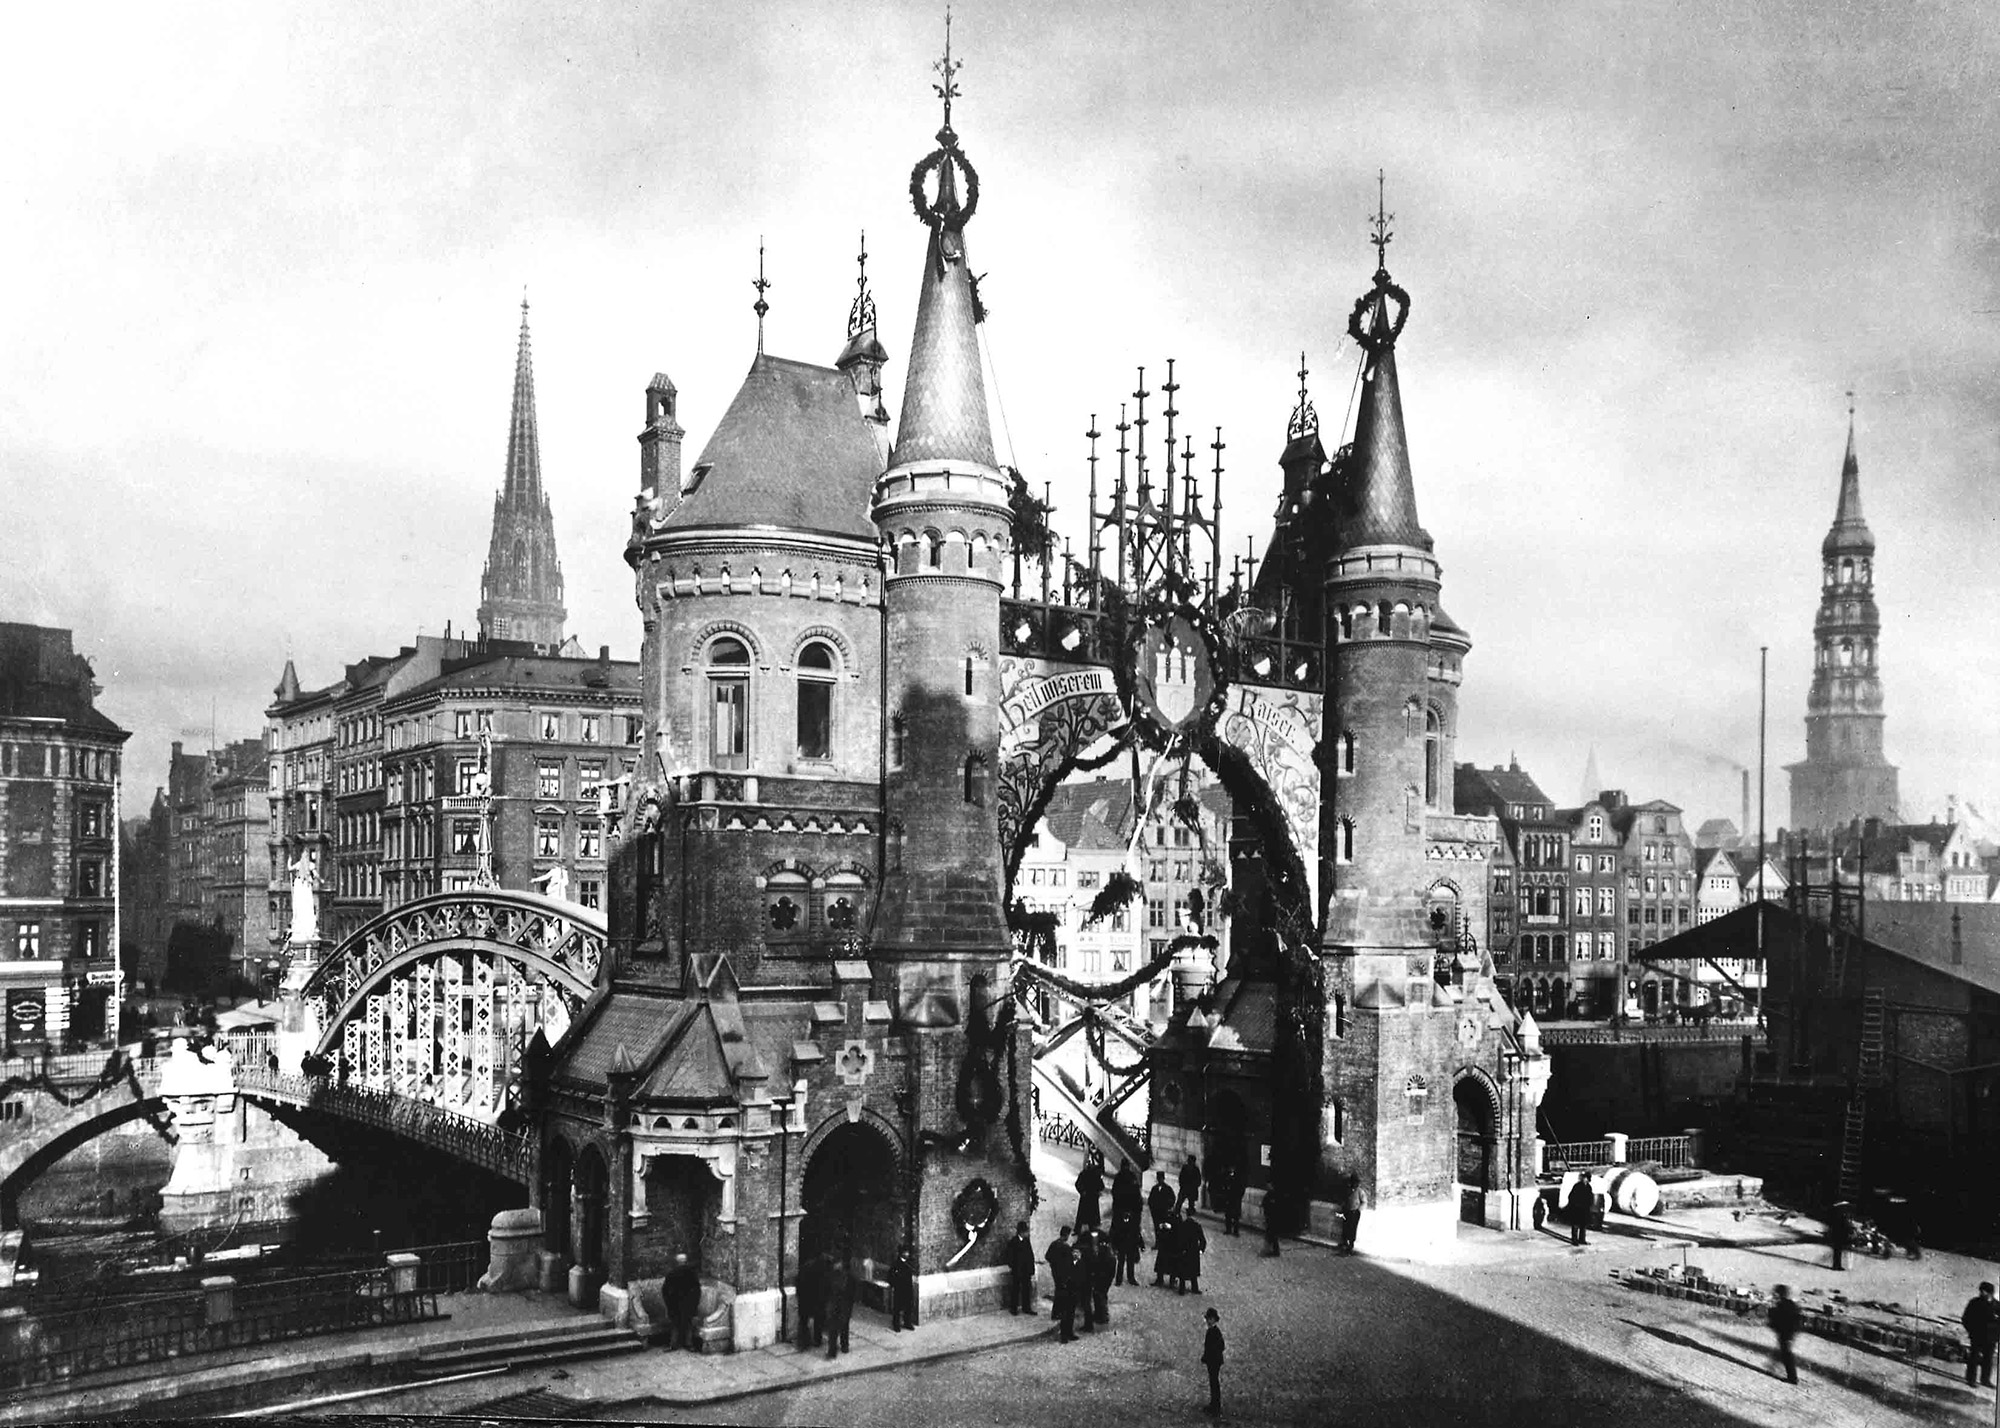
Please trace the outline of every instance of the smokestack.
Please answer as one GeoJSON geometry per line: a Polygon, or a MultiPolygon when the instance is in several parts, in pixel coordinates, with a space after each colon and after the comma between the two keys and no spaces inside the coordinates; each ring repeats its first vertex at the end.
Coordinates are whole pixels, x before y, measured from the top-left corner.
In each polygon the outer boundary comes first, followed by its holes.
{"type": "Polygon", "coordinates": [[[1739,835],[1747,835],[1750,825],[1751,780],[1748,768],[1741,770],[1741,819],[1738,825],[1739,835]]]}

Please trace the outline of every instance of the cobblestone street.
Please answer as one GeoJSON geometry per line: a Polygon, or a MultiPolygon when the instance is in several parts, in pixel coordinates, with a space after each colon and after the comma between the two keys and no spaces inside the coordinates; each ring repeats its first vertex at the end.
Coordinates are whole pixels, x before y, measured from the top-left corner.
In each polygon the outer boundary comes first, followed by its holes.
{"type": "MultiPolygon", "coordinates": [[[[1774,1425],[1988,1424],[1993,1398],[1964,1388],[1957,1365],[1922,1366],[1807,1335],[1797,1341],[1803,1382],[1795,1389],[1773,1374],[1771,1341],[1761,1322],[1630,1290],[1610,1279],[1612,1269],[1679,1261],[1687,1241],[1672,1224],[1616,1223],[1577,1253],[1554,1234],[1514,1235],[1464,1228],[1449,1264],[1384,1263],[1290,1242],[1276,1261],[1259,1258],[1259,1237],[1225,1238],[1213,1221],[1200,1298],[1149,1287],[1115,1289],[1111,1329],[1063,1346],[1052,1335],[982,1353],[814,1383],[681,1411],[644,1402],[645,1365],[631,1359],[575,1366],[560,1380],[545,1374],[440,1387],[353,1406],[381,1413],[507,1414],[510,1399],[536,1388],[588,1403],[598,1419],[745,1424],[1148,1424],[1203,1421],[1206,1386],[1199,1363],[1203,1309],[1218,1308],[1229,1343],[1222,1421],[1245,1423],[1465,1424],[1774,1425]]],[[[1988,1266],[1936,1253],[1919,1265],[1864,1260],[1837,1281],[1852,1295],[1928,1296],[1931,1308],[1950,1317],[1988,1266]]],[[[1760,1283],[1833,1280],[1819,1245],[1773,1229],[1766,1242],[1698,1249],[1698,1259],[1760,1283]]],[[[1037,1244],[1051,1237],[1072,1171],[1061,1155],[1044,1155],[1037,1244]]]]}

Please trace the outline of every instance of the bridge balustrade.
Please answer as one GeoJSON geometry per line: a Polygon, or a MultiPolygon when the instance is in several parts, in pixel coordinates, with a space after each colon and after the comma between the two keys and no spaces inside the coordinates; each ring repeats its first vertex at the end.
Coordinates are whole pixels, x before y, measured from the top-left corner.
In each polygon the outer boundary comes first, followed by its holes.
{"type": "Polygon", "coordinates": [[[274,1071],[254,1065],[238,1065],[235,1081],[240,1092],[378,1128],[446,1153],[459,1160],[523,1184],[532,1177],[535,1149],[533,1137],[525,1132],[507,1130],[417,1099],[363,1087],[336,1085],[324,1080],[274,1071]]]}
{"type": "Polygon", "coordinates": [[[99,1305],[86,1310],[37,1315],[17,1308],[0,1312],[0,1388],[15,1389],[68,1382],[88,1375],[180,1357],[345,1330],[441,1319],[437,1292],[422,1285],[398,1293],[387,1268],[374,1268],[241,1285],[225,1279],[210,1281],[199,1290],[99,1305]]]}

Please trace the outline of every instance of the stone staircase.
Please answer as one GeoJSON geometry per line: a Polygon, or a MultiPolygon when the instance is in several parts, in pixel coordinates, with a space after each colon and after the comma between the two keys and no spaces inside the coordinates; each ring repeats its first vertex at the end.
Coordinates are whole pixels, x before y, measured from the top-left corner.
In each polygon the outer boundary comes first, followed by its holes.
{"type": "Polygon", "coordinates": [[[631,1330],[613,1327],[598,1319],[583,1318],[571,1323],[516,1329],[503,1329],[461,1338],[423,1351],[407,1364],[406,1371],[412,1378],[427,1378],[450,1374],[548,1366],[635,1352],[646,1346],[631,1330]]]}

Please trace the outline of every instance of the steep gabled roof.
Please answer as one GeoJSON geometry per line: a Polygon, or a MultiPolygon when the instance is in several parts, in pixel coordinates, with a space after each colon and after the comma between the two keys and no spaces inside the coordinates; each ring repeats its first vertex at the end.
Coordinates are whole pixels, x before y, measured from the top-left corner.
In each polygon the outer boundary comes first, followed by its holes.
{"type": "Polygon", "coordinates": [[[877,540],[878,533],[869,516],[871,496],[881,465],[874,434],[859,411],[852,379],[838,370],[760,353],[688,476],[689,489],[664,522],[667,530],[761,527],[877,540]]]}

